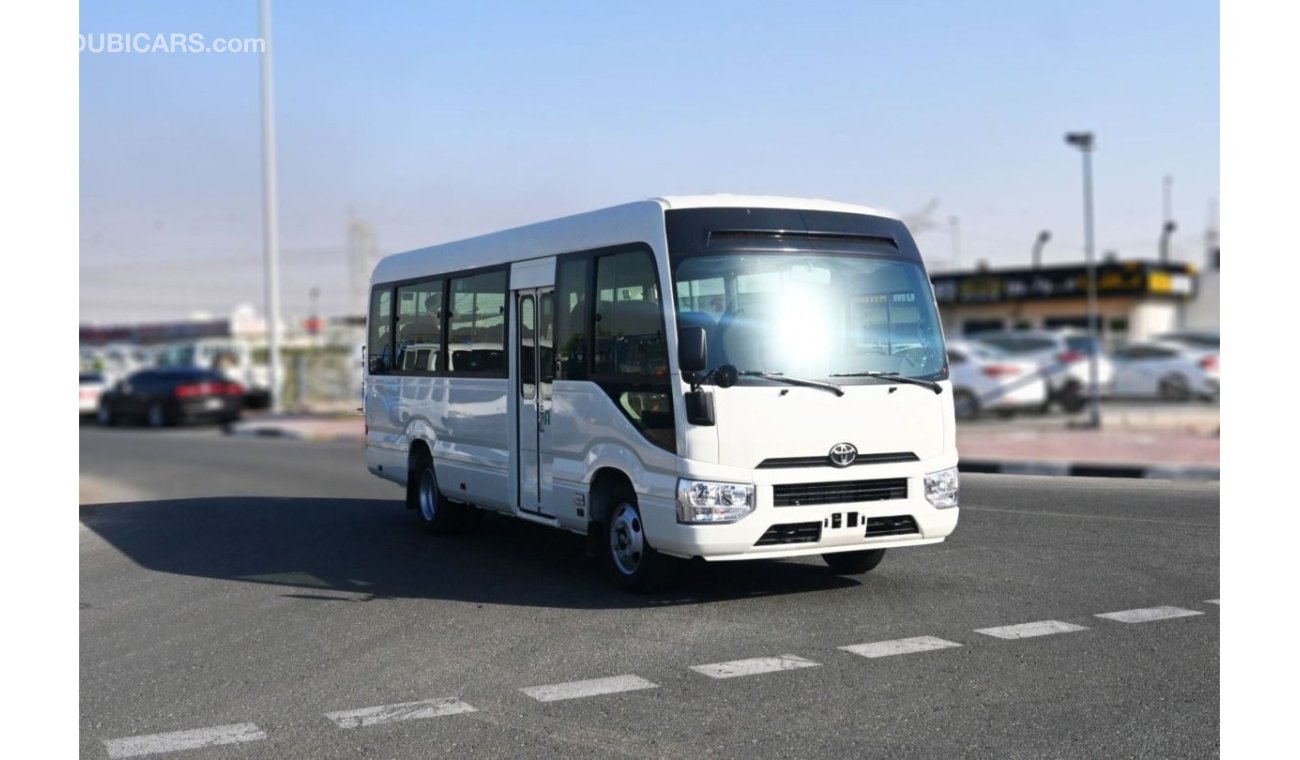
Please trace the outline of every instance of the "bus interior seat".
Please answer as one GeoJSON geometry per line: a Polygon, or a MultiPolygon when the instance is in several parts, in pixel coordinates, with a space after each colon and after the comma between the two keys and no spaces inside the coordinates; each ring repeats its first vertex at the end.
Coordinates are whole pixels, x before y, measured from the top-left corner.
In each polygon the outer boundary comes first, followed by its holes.
{"type": "Polygon", "coordinates": [[[764,354],[765,325],[770,319],[776,308],[775,300],[763,294],[748,294],[743,304],[733,312],[727,311],[719,321],[716,329],[722,362],[731,364],[742,370],[764,369],[766,365],[764,354]]]}
{"type": "Polygon", "coordinates": [[[615,302],[602,300],[598,304],[597,314],[600,322],[607,322],[613,315],[617,315],[619,331],[624,336],[635,336],[654,335],[661,331],[662,318],[660,305],[657,301],[645,300],[631,300],[615,302]]]}

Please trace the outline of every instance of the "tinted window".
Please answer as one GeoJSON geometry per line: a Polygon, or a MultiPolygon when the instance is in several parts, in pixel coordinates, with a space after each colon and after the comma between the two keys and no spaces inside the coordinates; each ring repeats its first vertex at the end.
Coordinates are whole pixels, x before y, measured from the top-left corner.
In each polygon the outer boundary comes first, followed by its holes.
{"type": "Polygon", "coordinates": [[[542,388],[542,397],[548,400],[552,395],[552,384],[555,376],[554,367],[554,349],[555,335],[554,331],[555,315],[554,305],[555,301],[553,291],[541,294],[538,305],[538,328],[537,343],[540,354],[540,381],[542,388]]]}
{"type": "Polygon", "coordinates": [[[950,365],[958,365],[966,363],[966,357],[962,352],[948,348],[948,359],[950,365]]]}
{"type": "Polygon", "coordinates": [[[1070,350],[1084,352],[1090,352],[1093,345],[1091,339],[1086,336],[1066,336],[1066,344],[1070,350]]]}
{"type": "Polygon", "coordinates": [[[993,336],[981,335],[980,340],[987,344],[998,348],[1004,351],[1013,352],[1017,349],[1017,340],[1004,336],[993,336]]]}
{"type": "Polygon", "coordinates": [[[593,370],[601,387],[647,440],[670,451],[675,450],[676,440],[672,402],[668,389],[668,360],[660,291],[653,258],[644,250],[604,255],[596,259],[593,370]]]}
{"type": "Polygon", "coordinates": [[[519,373],[521,398],[526,399],[535,399],[536,391],[535,364],[536,336],[535,324],[536,320],[534,298],[530,296],[521,296],[519,303],[519,318],[520,362],[519,373]]]}
{"type": "Polygon", "coordinates": [[[102,375],[96,374],[84,374],[80,374],[80,384],[102,383],[103,379],[102,375]]]}
{"type": "Polygon", "coordinates": [[[440,359],[443,312],[443,280],[433,280],[398,288],[397,295],[398,310],[396,324],[397,345],[396,368],[407,372],[429,373],[440,369],[440,359]]]}
{"type": "Polygon", "coordinates": [[[587,379],[587,335],[588,303],[586,297],[587,274],[590,260],[583,258],[563,261],[559,264],[556,291],[557,307],[556,343],[557,355],[556,378],[561,379],[587,379]]]}
{"type": "Polygon", "coordinates": [[[389,287],[375,288],[372,294],[369,315],[368,362],[371,373],[385,373],[392,367],[393,348],[391,339],[392,317],[392,292],[389,287]]]}
{"type": "Polygon", "coordinates": [[[597,261],[596,340],[594,371],[603,374],[634,375],[649,377],[667,377],[667,353],[660,298],[652,257],[640,251],[603,256],[597,261]]]}
{"type": "Polygon", "coordinates": [[[507,369],[504,350],[505,328],[505,308],[507,273],[504,269],[451,280],[450,310],[447,333],[451,373],[505,378],[507,369]]]}

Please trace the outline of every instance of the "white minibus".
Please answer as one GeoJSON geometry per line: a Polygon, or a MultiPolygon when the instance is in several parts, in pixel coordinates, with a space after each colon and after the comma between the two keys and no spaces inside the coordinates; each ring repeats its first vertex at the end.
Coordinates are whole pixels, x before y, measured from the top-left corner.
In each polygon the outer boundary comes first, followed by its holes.
{"type": "Polygon", "coordinates": [[[959,513],[954,411],[944,342],[932,288],[914,240],[900,219],[866,207],[819,200],[721,195],[651,199],[389,256],[374,269],[370,294],[364,392],[367,466],[372,473],[406,487],[406,504],[431,533],[455,533],[474,510],[488,510],[586,535],[617,584],[634,591],[655,587],[677,557],[721,561],[820,555],[835,573],[856,574],[875,568],[888,548],[938,543],[954,530],[959,513]]]}

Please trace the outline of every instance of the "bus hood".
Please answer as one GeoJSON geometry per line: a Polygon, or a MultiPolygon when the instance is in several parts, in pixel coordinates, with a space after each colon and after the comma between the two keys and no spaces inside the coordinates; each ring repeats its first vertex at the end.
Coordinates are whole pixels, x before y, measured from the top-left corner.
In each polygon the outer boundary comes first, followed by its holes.
{"type": "MultiPolygon", "coordinates": [[[[878,384],[845,385],[843,397],[817,388],[793,386],[735,386],[725,389],[712,387],[716,422],[718,464],[753,469],[765,460],[828,457],[832,447],[845,442],[857,448],[858,456],[909,453],[924,461],[956,447],[951,383],[945,380],[941,395],[921,386],[878,384]]],[[[693,446],[689,458],[711,460],[704,451],[696,452],[693,446]]]]}

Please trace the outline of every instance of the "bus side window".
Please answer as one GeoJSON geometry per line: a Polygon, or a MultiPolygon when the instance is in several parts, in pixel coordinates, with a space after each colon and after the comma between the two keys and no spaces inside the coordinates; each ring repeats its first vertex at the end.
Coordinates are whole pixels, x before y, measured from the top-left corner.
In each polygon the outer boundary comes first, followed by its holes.
{"type": "Polygon", "coordinates": [[[385,374],[391,369],[392,363],[392,289],[388,287],[378,287],[373,290],[371,300],[368,348],[369,353],[368,360],[370,374],[385,374]]]}
{"type": "Polygon", "coordinates": [[[586,257],[560,261],[555,295],[557,306],[556,333],[554,345],[556,352],[556,379],[587,380],[587,347],[589,343],[588,309],[586,290],[589,262],[586,257]]]}

